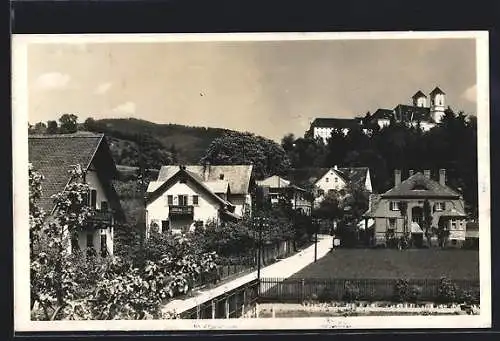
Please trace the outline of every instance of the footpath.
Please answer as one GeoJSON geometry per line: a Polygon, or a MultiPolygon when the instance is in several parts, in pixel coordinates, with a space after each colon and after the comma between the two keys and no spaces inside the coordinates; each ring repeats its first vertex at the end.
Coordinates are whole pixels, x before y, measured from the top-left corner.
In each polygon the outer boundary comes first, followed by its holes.
{"type": "MultiPolygon", "coordinates": [[[[206,290],[200,290],[198,295],[184,299],[173,300],[167,303],[162,309],[163,312],[174,312],[178,314],[193,308],[199,305],[240,287],[256,279],[257,279],[257,270],[250,273],[223,284],[217,287],[206,290]]],[[[261,268],[261,278],[288,278],[314,262],[314,254],[315,246],[314,244],[292,256],[281,260],[271,265],[261,268]]],[[[317,250],[317,258],[319,259],[326,255],[331,250],[332,244],[332,236],[326,235],[318,235],[317,250]]]]}

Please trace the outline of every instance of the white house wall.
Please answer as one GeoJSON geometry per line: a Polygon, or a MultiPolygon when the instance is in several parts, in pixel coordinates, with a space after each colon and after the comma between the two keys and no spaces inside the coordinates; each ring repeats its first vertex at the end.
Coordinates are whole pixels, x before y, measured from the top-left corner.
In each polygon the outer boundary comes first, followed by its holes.
{"type": "Polygon", "coordinates": [[[188,195],[188,201],[186,205],[193,206],[193,219],[191,227],[193,227],[194,221],[201,220],[204,224],[211,220],[218,220],[220,204],[214,199],[204,192],[198,191],[196,187],[189,183],[183,183],[177,182],[160,196],[155,200],[147,205],[147,214],[148,230],[153,222],[156,222],[159,227],[159,231],[161,232],[161,224],[162,220],[169,220],[169,213],[168,196],[172,195],[174,199],[173,205],[178,205],[177,198],[178,195],[188,195]],[[193,195],[198,195],[198,205],[193,205],[193,195]]]}
{"type": "MultiPolygon", "coordinates": [[[[99,179],[96,171],[92,170],[88,170],[86,174],[86,182],[91,190],[96,190],[96,205],[97,209],[101,209],[101,202],[104,201],[108,202],[108,208],[109,206],[109,202],[100,180],[99,179]]],[[[94,248],[99,254],[101,249],[100,240],[101,229],[96,229],[94,230],[80,231],[78,235],[78,240],[79,246],[82,251],[85,251],[87,246],[87,233],[93,233],[93,242],[94,248]]],[[[114,234],[113,227],[108,227],[105,231],[107,237],[106,240],[108,252],[111,255],[113,255],[114,247],[113,238],[114,240],[114,234]]],[[[92,165],[88,168],[94,169],[94,165],[92,165]]]]}
{"type": "Polygon", "coordinates": [[[346,182],[331,168],[327,173],[320,178],[315,184],[317,188],[323,190],[324,194],[319,196],[315,199],[315,204],[317,204],[324,200],[325,195],[327,195],[330,190],[340,190],[346,187],[346,182]]]}
{"type": "Polygon", "coordinates": [[[368,168],[365,183],[365,189],[371,193],[373,190],[372,191],[372,186],[371,177],[369,169],[368,168]]]}

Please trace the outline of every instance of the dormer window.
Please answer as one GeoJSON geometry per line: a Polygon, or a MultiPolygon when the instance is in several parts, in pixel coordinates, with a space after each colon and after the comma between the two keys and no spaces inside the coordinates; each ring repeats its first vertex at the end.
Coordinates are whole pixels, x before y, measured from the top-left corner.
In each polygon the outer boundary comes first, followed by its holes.
{"type": "Polygon", "coordinates": [[[423,190],[427,190],[427,189],[424,185],[420,184],[415,184],[417,185],[413,186],[412,190],[420,191],[423,190]]]}
{"type": "Polygon", "coordinates": [[[390,210],[393,211],[399,211],[399,202],[395,201],[391,201],[390,204],[390,210]]]}
{"type": "Polygon", "coordinates": [[[219,179],[222,180],[224,179],[224,175],[222,172],[219,176],[219,179]]]}
{"type": "Polygon", "coordinates": [[[435,210],[438,211],[444,211],[445,207],[445,203],[443,202],[437,202],[435,205],[435,210]]]}

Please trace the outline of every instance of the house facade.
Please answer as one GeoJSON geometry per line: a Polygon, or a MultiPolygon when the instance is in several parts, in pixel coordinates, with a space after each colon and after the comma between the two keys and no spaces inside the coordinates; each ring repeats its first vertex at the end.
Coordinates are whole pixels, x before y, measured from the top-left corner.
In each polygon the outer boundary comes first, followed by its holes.
{"type": "Polygon", "coordinates": [[[156,229],[160,232],[165,232],[169,230],[173,232],[189,231],[198,226],[204,226],[210,223],[218,224],[224,221],[235,221],[240,219],[246,214],[251,214],[251,199],[249,190],[252,165],[227,166],[194,165],[190,166],[163,166],[160,170],[157,181],[151,181],[147,189],[146,210],[147,230],[156,229]]]}
{"type": "Polygon", "coordinates": [[[310,215],[312,203],[308,199],[307,190],[293,184],[288,180],[276,175],[275,175],[256,182],[256,185],[266,189],[266,192],[271,204],[276,205],[282,199],[290,200],[290,204],[295,211],[299,211],[306,215],[310,215]]]}
{"type": "MultiPolygon", "coordinates": [[[[466,216],[464,206],[464,201],[461,195],[446,185],[446,171],[440,168],[437,181],[431,177],[431,170],[420,172],[409,171],[409,177],[402,182],[401,175],[401,170],[395,170],[394,181],[394,187],[384,193],[370,196],[369,208],[365,215],[365,219],[372,219],[376,222],[373,227],[373,244],[378,245],[386,244],[389,238],[399,238],[405,235],[410,236],[413,243],[417,246],[422,245],[425,240],[425,220],[429,221],[430,227],[443,232],[452,246],[460,246],[466,239],[466,216]]],[[[435,234],[432,239],[435,244],[438,238],[435,234]]]]}
{"type": "Polygon", "coordinates": [[[290,171],[290,178],[294,179],[294,182],[306,186],[312,186],[315,188],[314,199],[314,207],[317,207],[324,199],[327,194],[332,191],[339,191],[347,189],[350,184],[371,193],[372,191],[372,183],[369,167],[360,167],[342,168],[335,166],[330,168],[319,168],[297,169],[290,171]]]}
{"type": "Polygon", "coordinates": [[[316,118],[311,124],[309,129],[304,136],[316,139],[321,139],[326,145],[330,137],[333,131],[337,130],[341,132],[345,135],[353,128],[361,125],[362,121],[357,118],[316,118]]]}
{"type": "Polygon", "coordinates": [[[68,246],[68,252],[79,250],[85,253],[94,252],[103,257],[112,256],[114,252],[114,243],[115,227],[118,222],[123,222],[125,218],[118,196],[111,182],[119,176],[111,155],[108,144],[103,134],[85,133],[81,132],[73,134],[49,135],[35,135],[29,136],[29,160],[33,167],[45,177],[42,183],[42,196],[39,204],[50,217],[55,211],[52,195],[62,192],[73,181],[83,181],[89,185],[88,204],[92,210],[92,217],[86,222],[87,228],[81,230],[68,246]],[[69,170],[76,165],[80,165],[84,173],[84,179],[70,179],[69,170]]]}

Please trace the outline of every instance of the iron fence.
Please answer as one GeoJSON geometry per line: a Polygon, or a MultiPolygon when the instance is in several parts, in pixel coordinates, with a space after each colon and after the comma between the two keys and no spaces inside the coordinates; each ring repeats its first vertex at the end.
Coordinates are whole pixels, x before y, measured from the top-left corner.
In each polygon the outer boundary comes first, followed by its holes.
{"type": "MultiPolygon", "coordinates": [[[[262,278],[259,293],[259,302],[292,302],[317,301],[321,302],[354,300],[363,301],[397,301],[397,279],[298,279],[262,278]]],[[[454,289],[447,289],[447,293],[440,292],[441,283],[440,279],[408,279],[407,284],[409,291],[416,290],[414,299],[420,301],[435,301],[441,299],[445,295],[452,296],[459,300],[466,294],[479,296],[479,280],[451,280],[454,289]]]]}

